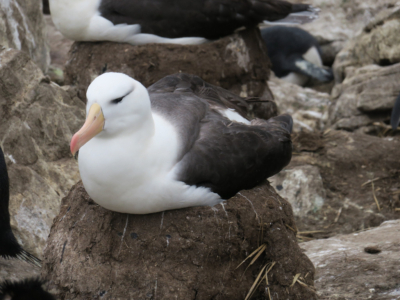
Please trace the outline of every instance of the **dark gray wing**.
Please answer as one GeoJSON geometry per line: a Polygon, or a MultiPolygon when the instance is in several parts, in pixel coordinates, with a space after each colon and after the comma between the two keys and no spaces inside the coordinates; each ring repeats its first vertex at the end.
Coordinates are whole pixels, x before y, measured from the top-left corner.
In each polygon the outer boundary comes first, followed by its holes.
{"type": "Polygon", "coordinates": [[[153,112],[160,114],[170,121],[177,129],[179,135],[181,147],[178,159],[179,163],[178,179],[190,185],[194,185],[208,187],[225,199],[229,198],[241,190],[252,188],[270,176],[274,175],[290,162],[292,150],[290,135],[292,124],[292,118],[287,115],[272,118],[268,120],[256,119],[252,120],[250,125],[234,122],[221,115],[218,109],[229,106],[223,106],[225,100],[215,97],[203,96],[208,94],[203,92],[196,94],[192,86],[187,84],[191,75],[180,74],[165,78],[150,87],[149,91],[153,112]],[[188,80],[179,81],[180,77],[188,80]]]}
{"type": "Polygon", "coordinates": [[[245,118],[252,119],[255,117],[264,119],[268,119],[277,115],[277,104],[271,99],[264,99],[256,97],[252,97],[244,98],[222,88],[210,84],[206,82],[198,76],[182,73],[179,73],[167,76],[152,85],[148,89],[149,93],[191,93],[203,99],[207,100],[209,104],[213,107],[229,108],[233,109],[245,118]]]}
{"type": "Polygon", "coordinates": [[[140,24],[142,33],[148,33],[170,38],[185,37],[204,37],[208,39],[216,39],[231,34],[234,30],[243,26],[254,26],[264,20],[273,21],[281,19],[293,12],[304,11],[311,9],[309,5],[293,5],[288,2],[280,0],[168,0],[102,0],[99,8],[101,15],[115,24],[140,24]]]}
{"type": "Polygon", "coordinates": [[[400,93],[397,98],[394,106],[392,111],[391,120],[391,125],[393,130],[397,130],[395,129],[399,126],[400,120],[400,93]]]}
{"type": "Polygon", "coordinates": [[[285,167],[290,161],[292,153],[292,147],[290,135],[292,124],[292,117],[284,115],[265,120],[256,119],[249,125],[233,122],[221,117],[214,112],[210,112],[201,123],[199,137],[181,160],[178,179],[190,185],[202,186],[210,188],[214,192],[219,194],[224,200],[233,196],[240,190],[253,188],[267,178],[277,173],[285,167]]]}

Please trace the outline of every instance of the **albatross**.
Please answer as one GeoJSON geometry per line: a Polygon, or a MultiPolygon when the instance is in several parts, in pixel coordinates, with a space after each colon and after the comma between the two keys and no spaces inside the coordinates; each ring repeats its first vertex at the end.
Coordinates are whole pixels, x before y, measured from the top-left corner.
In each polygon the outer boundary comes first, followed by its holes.
{"type": "Polygon", "coordinates": [[[199,44],[231,34],[238,28],[255,26],[264,20],[271,21],[282,19],[293,13],[300,14],[298,22],[310,22],[317,14],[317,10],[306,4],[294,4],[281,0],[161,0],[50,0],[50,9],[52,18],[55,25],[62,34],[68,38],[77,41],[103,41],[124,42],[137,45],[152,43],[199,44]]]}
{"type": "Polygon", "coordinates": [[[12,231],[10,223],[9,202],[9,181],[7,169],[5,160],[3,152],[0,146],[0,256],[6,259],[11,258],[18,258],[26,261],[32,264],[37,266],[41,266],[41,260],[37,258],[33,255],[23,249],[16,239],[12,231]]]}
{"type": "Polygon", "coordinates": [[[315,79],[321,82],[328,82],[334,79],[333,71],[329,68],[322,65],[322,51],[316,38],[306,31],[300,28],[295,27],[277,26],[272,26],[261,29],[261,34],[264,41],[267,46],[268,54],[272,64],[272,69],[275,75],[283,80],[302,86],[306,84],[311,79],[315,79]]]}
{"type": "Polygon", "coordinates": [[[70,146],[73,155],[79,150],[78,160],[81,179],[86,190],[95,202],[107,209],[124,213],[145,214],[194,206],[213,206],[233,196],[240,190],[252,188],[278,172],[290,162],[292,149],[290,135],[292,127],[292,118],[288,115],[282,115],[265,120],[259,119],[248,120],[234,109],[235,105],[225,99],[221,89],[206,83],[199,77],[182,73],[165,77],[146,89],[141,83],[122,73],[105,73],[96,78],[89,86],[87,92],[87,116],[84,125],[72,138],[70,146]]]}

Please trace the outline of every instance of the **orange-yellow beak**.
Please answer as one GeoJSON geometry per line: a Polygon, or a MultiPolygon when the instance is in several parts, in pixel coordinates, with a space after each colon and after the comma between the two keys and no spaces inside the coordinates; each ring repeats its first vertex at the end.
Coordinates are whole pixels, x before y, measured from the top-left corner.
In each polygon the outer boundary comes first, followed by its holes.
{"type": "Polygon", "coordinates": [[[85,144],[91,139],[102,131],[104,127],[105,121],[100,104],[94,103],[90,108],[90,109],[85,122],[82,128],[76,133],[74,135],[71,140],[70,147],[71,152],[73,155],[85,144]]]}

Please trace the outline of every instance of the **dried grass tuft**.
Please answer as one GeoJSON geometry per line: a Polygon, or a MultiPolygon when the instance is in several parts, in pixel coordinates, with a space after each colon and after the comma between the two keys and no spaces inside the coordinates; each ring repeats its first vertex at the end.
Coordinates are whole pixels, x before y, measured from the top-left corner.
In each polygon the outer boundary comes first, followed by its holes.
{"type": "Polygon", "coordinates": [[[372,191],[374,199],[378,209],[378,211],[381,211],[381,209],[377,198],[375,194],[375,191],[374,184],[372,181],[372,191]]]}
{"type": "Polygon", "coordinates": [[[249,265],[246,269],[255,262],[255,261],[262,253],[266,248],[266,244],[263,244],[254,251],[241,262],[235,269],[237,269],[246,261],[250,258],[256,255],[256,256],[249,265]]]}
{"type": "Polygon", "coordinates": [[[268,274],[276,263],[277,262],[271,262],[273,263],[268,263],[262,268],[253,284],[248,293],[246,296],[245,300],[249,300],[260,285],[264,278],[266,279],[266,288],[268,292],[269,298],[271,300],[272,300],[270,293],[270,291],[268,279],[268,274]],[[262,275],[265,269],[266,270],[264,275],[262,277],[262,275]]]}

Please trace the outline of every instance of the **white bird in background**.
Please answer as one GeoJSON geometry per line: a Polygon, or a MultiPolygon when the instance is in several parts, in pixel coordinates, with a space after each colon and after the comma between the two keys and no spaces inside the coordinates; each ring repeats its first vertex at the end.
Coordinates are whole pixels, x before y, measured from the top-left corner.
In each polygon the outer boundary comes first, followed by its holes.
{"type": "Polygon", "coordinates": [[[295,14],[294,22],[299,23],[309,22],[316,18],[317,10],[306,4],[293,4],[289,2],[280,0],[178,0],[171,1],[165,0],[161,1],[157,0],[50,0],[50,9],[53,22],[60,32],[68,38],[77,41],[105,41],[124,42],[136,45],[151,43],[199,44],[231,34],[237,29],[243,27],[253,27],[265,20],[270,21],[280,20],[291,14],[295,14]]]}

